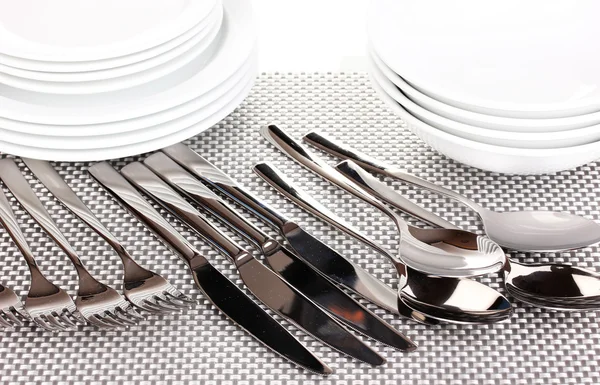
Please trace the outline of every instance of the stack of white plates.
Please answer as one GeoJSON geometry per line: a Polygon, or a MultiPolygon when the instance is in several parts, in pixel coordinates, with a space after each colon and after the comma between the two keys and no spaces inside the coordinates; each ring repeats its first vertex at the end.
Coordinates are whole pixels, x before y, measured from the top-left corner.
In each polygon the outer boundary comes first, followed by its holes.
{"type": "Polygon", "coordinates": [[[403,120],[411,130],[439,152],[468,165],[496,172],[520,174],[548,173],[573,168],[600,158],[600,50],[596,48],[595,40],[600,33],[597,17],[600,13],[600,2],[592,0],[585,1],[509,0],[497,3],[474,0],[449,1],[374,0],[368,18],[370,71],[374,86],[380,95],[403,120]]]}
{"type": "Polygon", "coordinates": [[[81,1],[77,0],[55,0],[50,2],[34,0],[0,1],[0,151],[16,155],[48,160],[83,161],[123,157],[150,151],[182,141],[216,124],[235,109],[248,94],[256,76],[256,41],[251,7],[246,0],[126,0],[81,1]]]}

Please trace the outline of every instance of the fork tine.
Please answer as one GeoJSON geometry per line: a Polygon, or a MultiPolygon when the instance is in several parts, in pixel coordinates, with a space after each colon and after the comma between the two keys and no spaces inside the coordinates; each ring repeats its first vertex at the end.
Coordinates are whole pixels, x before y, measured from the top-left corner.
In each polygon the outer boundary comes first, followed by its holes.
{"type": "Polygon", "coordinates": [[[46,318],[48,319],[48,322],[57,327],[60,331],[64,331],[68,330],[68,327],[62,323],[60,321],[58,318],[51,314],[46,314],[46,318]]]}
{"type": "Polygon", "coordinates": [[[145,317],[140,313],[136,310],[134,306],[131,306],[124,310],[127,314],[128,314],[133,318],[139,321],[141,321],[145,320],[145,317]]]}
{"type": "Polygon", "coordinates": [[[157,295],[157,296],[153,297],[156,299],[158,305],[174,312],[180,312],[184,306],[179,305],[170,301],[169,299],[165,298],[163,298],[157,295]]]}
{"type": "Polygon", "coordinates": [[[174,293],[168,292],[164,292],[165,295],[176,299],[179,301],[190,304],[197,304],[197,301],[189,297],[181,292],[177,290],[176,289],[174,293]]]}
{"type": "Polygon", "coordinates": [[[49,331],[57,331],[57,328],[49,323],[41,317],[39,316],[34,318],[34,323],[41,327],[42,328],[49,331]]]}
{"type": "Polygon", "coordinates": [[[73,329],[77,327],[77,326],[72,320],[67,317],[67,313],[63,312],[64,313],[58,314],[59,313],[54,314],[61,322],[62,320],[63,325],[66,325],[69,329],[73,329]]]}
{"type": "Polygon", "coordinates": [[[13,326],[23,326],[24,323],[18,318],[13,313],[10,308],[8,311],[4,312],[3,313],[4,316],[11,322],[13,326]]]}
{"type": "Polygon", "coordinates": [[[170,302],[179,306],[187,308],[196,302],[183,295],[182,296],[178,296],[174,295],[171,293],[167,292],[163,292],[163,294],[167,300],[171,301],[170,302]]]}
{"type": "Polygon", "coordinates": [[[31,319],[30,315],[27,312],[23,307],[19,308],[14,308],[14,306],[11,310],[13,314],[23,320],[30,321],[31,319]]]}
{"type": "Polygon", "coordinates": [[[126,312],[121,309],[115,309],[114,312],[110,313],[109,316],[125,324],[125,326],[133,326],[137,324],[135,318],[130,317],[126,312]]]}
{"type": "Polygon", "coordinates": [[[120,324],[108,321],[98,315],[92,315],[88,317],[88,322],[93,325],[101,329],[108,329],[112,330],[121,328],[124,327],[120,324]]]}
{"type": "Polygon", "coordinates": [[[111,313],[107,311],[105,315],[98,315],[96,316],[104,322],[109,324],[113,326],[113,328],[121,329],[125,329],[130,325],[122,320],[116,317],[111,313]]]}
{"type": "Polygon", "coordinates": [[[4,312],[0,311],[0,325],[6,328],[10,328],[11,329],[15,327],[8,321],[8,320],[4,318],[3,313],[4,312]]]}
{"type": "Polygon", "coordinates": [[[67,319],[75,325],[76,327],[82,324],[86,326],[87,322],[83,317],[80,317],[73,313],[67,310],[65,310],[61,317],[63,317],[67,319]]]}
{"type": "Polygon", "coordinates": [[[159,315],[165,313],[165,310],[147,300],[145,300],[137,306],[141,307],[144,310],[150,313],[159,315]]]}

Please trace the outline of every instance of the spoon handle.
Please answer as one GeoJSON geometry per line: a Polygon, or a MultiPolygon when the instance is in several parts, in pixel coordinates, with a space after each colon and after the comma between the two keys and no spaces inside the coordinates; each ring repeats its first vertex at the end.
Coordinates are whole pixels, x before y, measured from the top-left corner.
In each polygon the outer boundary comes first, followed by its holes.
{"type": "Polygon", "coordinates": [[[449,229],[460,229],[457,226],[415,204],[404,197],[396,191],[385,184],[373,176],[364,169],[355,163],[345,160],[336,165],[337,170],[371,194],[380,199],[404,211],[410,215],[425,221],[436,226],[449,229]],[[413,208],[415,205],[417,209],[413,208]]]}
{"type": "MultiPolygon", "coordinates": [[[[329,154],[339,158],[351,160],[368,170],[380,174],[427,189],[428,190],[456,200],[473,210],[481,214],[483,207],[471,200],[451,190],[406,172],[396,167],[392,166],[354,149],[346,144],[335,140],[319,132],[311,131],[303,137],[304,141],[329,154]]],[[[414,208],[412,201],[409,206],[411,211],[415,211],[419,217],[423,214],[420,209],[414,208]]],[[[391,202],[389,203],[402,210],[406,209],[391,202]]]]}
{"type": "Polygon", "coordinates": [[[253,168],[254,172],[284,196],[302,208],[325,221],[344,232],[366,244],[390,259],[396,266],[404,267],[403,263],[385,248],[362,233],[352,225],[331,211],[321,204],[309,194],[298,187],[279,170],[274,166],[268,163],[258,163],[253,168]]]}

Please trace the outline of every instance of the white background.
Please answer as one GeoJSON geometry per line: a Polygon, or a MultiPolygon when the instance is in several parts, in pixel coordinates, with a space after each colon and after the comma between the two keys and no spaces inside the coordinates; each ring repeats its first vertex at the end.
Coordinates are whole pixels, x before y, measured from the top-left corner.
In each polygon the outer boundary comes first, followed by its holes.
{"type": "Polygon", "coordinates": [[[258,25],[260,71],[296,72],[333,71],[358,71],[366,69],[365,50],[366,41],[365,24],[369,0],[248,0],[252,2],[258,25]]]}

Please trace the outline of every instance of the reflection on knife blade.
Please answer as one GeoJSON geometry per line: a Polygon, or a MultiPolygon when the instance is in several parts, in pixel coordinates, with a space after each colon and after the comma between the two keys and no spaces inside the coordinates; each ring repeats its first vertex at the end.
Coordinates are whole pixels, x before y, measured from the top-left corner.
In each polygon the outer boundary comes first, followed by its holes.
{"type": "Polygon", "coordinates": [[[92,177],[110,193],[128,210],[138,218],[150,229],[181,255],[191,270],[197,286],[218,309],[256,339],[283,357],[308,370],[319,374],[330,375],[333,371],[297,340],[294,336],[247,296],[234,284],[219,272],[152,207],[122,176],[107,163],[103,162],[93,166],[88,170],[92,177]]]}
{"type": "Polygon", "coordinates": [[[287,281],[309,298],[337,317],[342,322],[360,332],[383,343],[400,350],[407,351],[415,350],[416,346],[412,341],[357,302],[273,238],[266,234],[229,206],[199,181],[166,155],[161,153],[157,153],[147,158],[144,163],[167,183],[184,195],[206,208],[219,218],[231,228],[257,247],[265,256],[270,267],[287,281]]]}
{"type": "Polygon", "coordinates": [[[334,250],[304,230],[296,223],[262,202],[251,193],[190,148],[182,144],[177,144],[161,150],[195,176],[214,187],[251,211],[280,232],[301,257],[326,276],[360,296],[381,307],[399,314],[397,292],[374,277],[363,269],[334,250]]]}
{"type": "Polygon", "coordinates": [[[382,365],[386,360],[379,355],[346,329],[337,321],[255,258],[221,232],[221,231],[205,220],[203,216],[177,193],[149,169],[137,161],[124,167],[121,172],[129,181],[184,222],[215,247],[234,262],[244,283],[253,294],[267,306],[282,316],[295,323],[312,335],[336,349],[357,359],[373,365],[382,365]]]}

